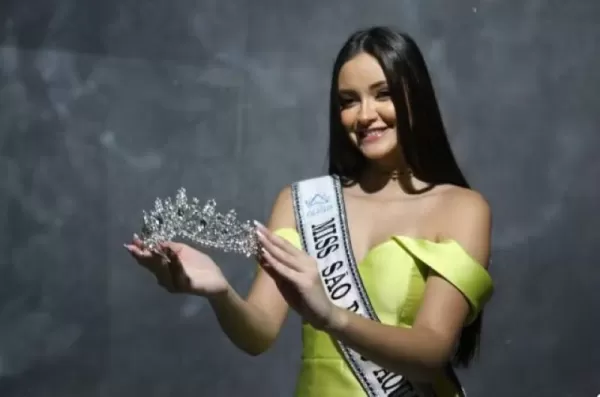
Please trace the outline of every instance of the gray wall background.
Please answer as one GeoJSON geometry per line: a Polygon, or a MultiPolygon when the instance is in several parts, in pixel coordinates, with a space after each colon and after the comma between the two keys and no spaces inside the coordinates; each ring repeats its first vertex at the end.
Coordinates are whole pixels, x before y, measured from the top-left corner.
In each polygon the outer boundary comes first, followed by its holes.
{"type": "MultiPolygon", "coordinates": [[[[460,373],[471,396],[590,397],[600,393],[600,303],[595,288],[600,282],[597,251],[600,160],[597,153],[600,121],[597,93],[600,88],[598,52],[600,5],[596,0],[444,1],[262,1],[4,0],[0,4],[0,284],[0,395],[4,397],[51,396],[235,396],[240,395],[287,396],[293,389],[300,353],[299,317],[291,315],[276,346],[264,356],[251,359],[234,348],[222,334],[204,299],[168,295],[131,259],[121,246],[140,226],[141,210],[152,207],[154,198],[171,195],[182,185],[194,196],[216,198],[221,209],[236,208],[243,219],[265,219],[278,189],[294,180],[323,173],[326,153],[328,84],[333,57],[350,31],[373,24],[394,24],[416,37],[429,64],[455,152],[472,185],[487,196],[495,213],[493,274],[498,289],[486,313],[482,357],[471,369],[460,373]]],[[[253,279],[255,264],[242,258],[214,254],[233,284],[244,295],[253,279]]]]}

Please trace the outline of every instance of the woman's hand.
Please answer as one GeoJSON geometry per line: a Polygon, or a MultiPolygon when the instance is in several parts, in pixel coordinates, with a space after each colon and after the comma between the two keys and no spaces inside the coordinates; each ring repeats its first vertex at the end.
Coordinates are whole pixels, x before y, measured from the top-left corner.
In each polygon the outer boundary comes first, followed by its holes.
{"type": "Polygon", "coordinates": [[[131,244],[124,244],[126,248],[140,265],[151,271],[155,276],[159,284],[172,293],[186,293],[208,297],[212,297],[226,292],[230,286],[219,268],[209,256],[185,244],[172,242],[163,243],[158,245],[164,254],[158,252],[145,249],[138,238],[135,236],[131,244]]]}
{"type": "Polygon", "coordinates": [[[262,257],[261,266],[268,272],[278,285],[280,291],[290,306],[295,310],[307,321],[317,329],[327,329],[335,323],[342,321],[342,312],[330,300],[323,287],[316,260],[303,251],[298,249],[284,239],[274,234],[264,226],[257,222],[257,232],[262,248],[262,257]]]}

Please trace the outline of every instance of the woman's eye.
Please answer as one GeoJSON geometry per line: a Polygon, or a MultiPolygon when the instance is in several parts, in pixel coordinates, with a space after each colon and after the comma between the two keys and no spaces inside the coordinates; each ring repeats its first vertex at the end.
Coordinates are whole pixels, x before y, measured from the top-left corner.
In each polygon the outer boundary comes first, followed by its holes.
{"type": "Polygon", "coordinates": [[[353,99],[349,98],[339,98],[340,106],[345,108],[346,107],[351,106],[354,101],[353,99]]]}
{"type": "Polygon", "coordinates": [[[378,93],[377,98],[384,99],[386,99],[390,97],[390,93],[389,90],[383,90],[378,93]]]}

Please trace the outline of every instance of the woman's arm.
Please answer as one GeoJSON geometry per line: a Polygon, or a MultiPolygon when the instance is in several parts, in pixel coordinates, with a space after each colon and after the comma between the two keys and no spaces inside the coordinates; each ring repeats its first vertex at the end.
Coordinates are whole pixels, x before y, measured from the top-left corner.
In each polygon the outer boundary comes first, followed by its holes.
{"type": "MultiPolygon", "coordinates": [[[[469,305],[462,293],[444,279],[431,272],[427,280],[423,301],[412,328],[402,328],[386,325],[370,320],[346,310],[336,308],[331,324],[326,330],[330,335],[379,365],[393,372],[400,373],[415,381],[428,381],[449,361],[469,311],[469,305]]],[[[453,200],[457,204],[451,206],[452,211],[448,211],[453,219],[447,222],[450,226],[445,234],[446,238],[455,240],[479,263],[487,267],[490,248],[491,218],[489,206],[477,193],[469,192],[461,195],[460,200],[453,200]]]]}
{"type": "MultiPolygon", "coordinates": [[[[271,346],[279,333],[288,311],[288,305],[282,296],[273,279],[259,266],[257,276],[246,299],[237,294],[233,288],[229,287],[226,292],[210,299],[211,306],[223,331],[236,346],[251,355],[261,354],[271,346]]],[[[295,228],[295,225],[290,187],[286,186],[279,194],[274,204],[268,226],[270,230],[288,227],[295,228]]]]}

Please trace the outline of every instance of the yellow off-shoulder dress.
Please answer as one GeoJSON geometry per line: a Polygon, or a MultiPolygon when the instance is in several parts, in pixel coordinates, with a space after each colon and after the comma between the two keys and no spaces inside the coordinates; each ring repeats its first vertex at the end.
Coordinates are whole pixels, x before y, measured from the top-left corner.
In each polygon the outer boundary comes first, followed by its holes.
{"type": "MultiPolygon", "coordinates": [[[[484,267],[478,263],[454,240],[438,242],[401,236],[394,236],[372,249],[358,266],[360,276],[374,309],[382,323],[404,327],[411,327],[422,301],[427,274],[431,269],[443,277],[464,294],[471,308],[467,324],[473,321],[492,293],[493,287],[491,277],[484,267]]],[[[302,330],[302,363],[295,393],[296,397],[365,397],[365,392],[329,335],[305,323],[302,330]]],[[[461,387],[450,374],[442,373],[434,382],[432,386],[438,397],[456,397],[461,395],[461,387]]],[[[299,248],[302,247],[298,232],[291,228],[283,228],[274,232],[299,248]]]]}

